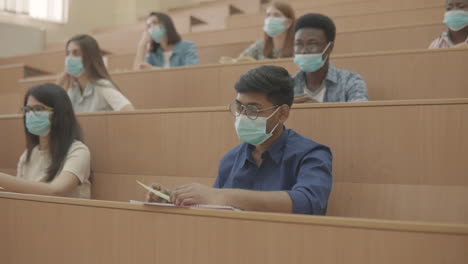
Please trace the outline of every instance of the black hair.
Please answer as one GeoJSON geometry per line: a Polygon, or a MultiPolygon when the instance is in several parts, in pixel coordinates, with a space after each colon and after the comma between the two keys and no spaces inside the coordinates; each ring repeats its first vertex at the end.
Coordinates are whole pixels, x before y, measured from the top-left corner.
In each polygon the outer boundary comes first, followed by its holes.
{"type": "Polygon", "coordinates": [[[287,70],[278,66],[268,65],[264,65],[250,70],[241,76],[238,82],[236,82],[235,87],[237,93],[245,93],[252,92],[264,94],[266,95],[269,101],[275,105],[281,105],[286,104],[291,107],[294,97],[294,81],[290,76],[287,70]]]}
{"type": "Polygon", "coordinates": [[[336,27],[332,19],[327,16],[320,14],[306,14],[299,18],[296,22],[295,28],[295,32],[296,32],[303,28],[314,28],[323,30],[327,39],[327,43],[335,40],[336,34],[336,27]]]}
{"type": "MultiPolygon", "coordinates": [[[[51,163],[47,170],[47,182],[52,181],[62,166],[67,156],[69,149],[75,140],[82,140],[81,129],[73,111],[72,104],[67,94],[63,88],[54,84],[48,83],[32,86],[27,92],[24,98],[24,106],[26,106],[29,97],[32,96],[38,101],[47,106],[53,108],[53,112],[51,115],[51,128],[49,134],[49,154],[51,159],[51,163]]],[[[29,162],[33,148],[39,144],[39,137],[29,132],[26,127],[26,119],[23,115],[26,139],[27,155],[27,162],[29,162]]]]}
{"type": "MultiPolygon", "coordinates": [[[[164,13],[160,12],[152,12],[148,15],[151,16],[156,16],[158,19],[159,23],[163,25],[166,31],[167,38],[168,42],[168,45],[173,45],[181,41],[182,39],[178,32],[177,31],[171,17],[164,13]]],[[[161,45],[153,40],[151,43],[150,52],[156,52],[159,48],[160,46],[161,45]]]]}

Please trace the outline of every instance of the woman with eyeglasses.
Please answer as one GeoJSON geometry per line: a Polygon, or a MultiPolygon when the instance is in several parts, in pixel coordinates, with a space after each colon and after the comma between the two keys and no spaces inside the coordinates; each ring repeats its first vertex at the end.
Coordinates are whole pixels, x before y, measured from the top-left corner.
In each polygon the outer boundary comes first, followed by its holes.
{"type": "Polygon", "coordinates": [[[126,111],[135,110],[130,101],[124,96],[113,81],[105,66],[99,46],[96,40],[92,37],[88,35],[77,35],[68,40],[66,47],[65,71],[58,79],[57,84],[66,90],[72,103],[75,112],[119,111],[126,111]]]}
{"type": "Polygon", "coordinates": [[[70,99],[64,89],[54,84],[41,84],[28,89],[24,99],[23,115],[26,143],[26,149],[19,159],[16,177],[0,173],[0,186],[4,191],[54,196],[63,196],[77,198],[91,198],[90,177],[90,151],[82,141],[81,130],[74,113],[70,99]]]}

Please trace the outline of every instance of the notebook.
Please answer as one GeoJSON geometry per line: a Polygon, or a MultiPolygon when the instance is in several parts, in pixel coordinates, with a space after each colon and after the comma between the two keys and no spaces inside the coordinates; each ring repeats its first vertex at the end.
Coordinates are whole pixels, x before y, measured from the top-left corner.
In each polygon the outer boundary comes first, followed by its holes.
{"type": "Polygon", "coordinates": [[[130,200],[130,203],[133,204],[143,205],[152,206],[171,207],[184,208],[193,208],[212,209],[223,210],[238,211],[242,211],[242,210],[231,206],[215,205],[206,205],[202,204],[190,206],[177,206],[173,204],[169,203],[163,203],[145,202],[133,200],[130,200]]]}

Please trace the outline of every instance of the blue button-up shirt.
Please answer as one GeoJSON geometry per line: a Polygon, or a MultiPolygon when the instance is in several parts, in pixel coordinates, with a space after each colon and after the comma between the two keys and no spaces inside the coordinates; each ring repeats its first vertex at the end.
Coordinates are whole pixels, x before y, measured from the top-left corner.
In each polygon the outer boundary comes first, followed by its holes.
{"type": "MultiPolygon", "coordinates": [[[[351,102],[368,101],[368,93],[365,80],[357,73],[339,69],[330,63],[329,66],[324,85],[326,87],[326,91],[323,102],[351,102]]],[[[294,76],[295,85],[294,92],[295,96],[303,95],[306,92],[303,90],[307,89],[306,78],[306,72],[301,71],[294,76]]]]}
{"type": "MultiPolygon", "coordinates": [[[[172,55],[170,58],[170,67],[187,66],[194,65],[198,64],[198,55],[195,46],[193,42],[185,41],[180,41],[174,45],[172,51],[172,55]]],[[[159,48],[154,52],[149,52],[146,58],[146,62],[154,66],[159,67],[164,67],[164,62],[163,49],[159,48]]]]}
{"type": "Polygon", "coordinates": [[[286,191],[290,196],[293,202],[293,213],[325,215],[327,204],[332,185],[332,154],[329,148],[302,136],[290,129],[285,129],[283,133],[262,155],[262,162],[259,168],[252,155],[253,146],[246,143],[242,143],[226,154],[221,161],[219,167],[219,174],[214,185],[215,188],[234,188],[263,191],[286,191]]]}

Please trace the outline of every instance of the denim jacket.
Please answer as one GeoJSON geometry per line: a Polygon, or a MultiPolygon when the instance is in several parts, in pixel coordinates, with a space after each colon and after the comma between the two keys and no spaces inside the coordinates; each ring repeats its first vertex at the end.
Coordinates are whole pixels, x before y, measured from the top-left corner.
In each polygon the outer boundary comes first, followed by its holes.
{"type": "MultiPolygon", "coordinates": [[[[186,66],[198,64],[198,55],[195,46],[193,42],[185,41],[180,41],[173,46],[172,55],[170,58],[170,67],[186,66]]],[[[154,66],[159,67],[164,67],[164,60],[163,51],[160,47],[156,52],[149,52],[146,58],[146,62],[154,66]]]]}

